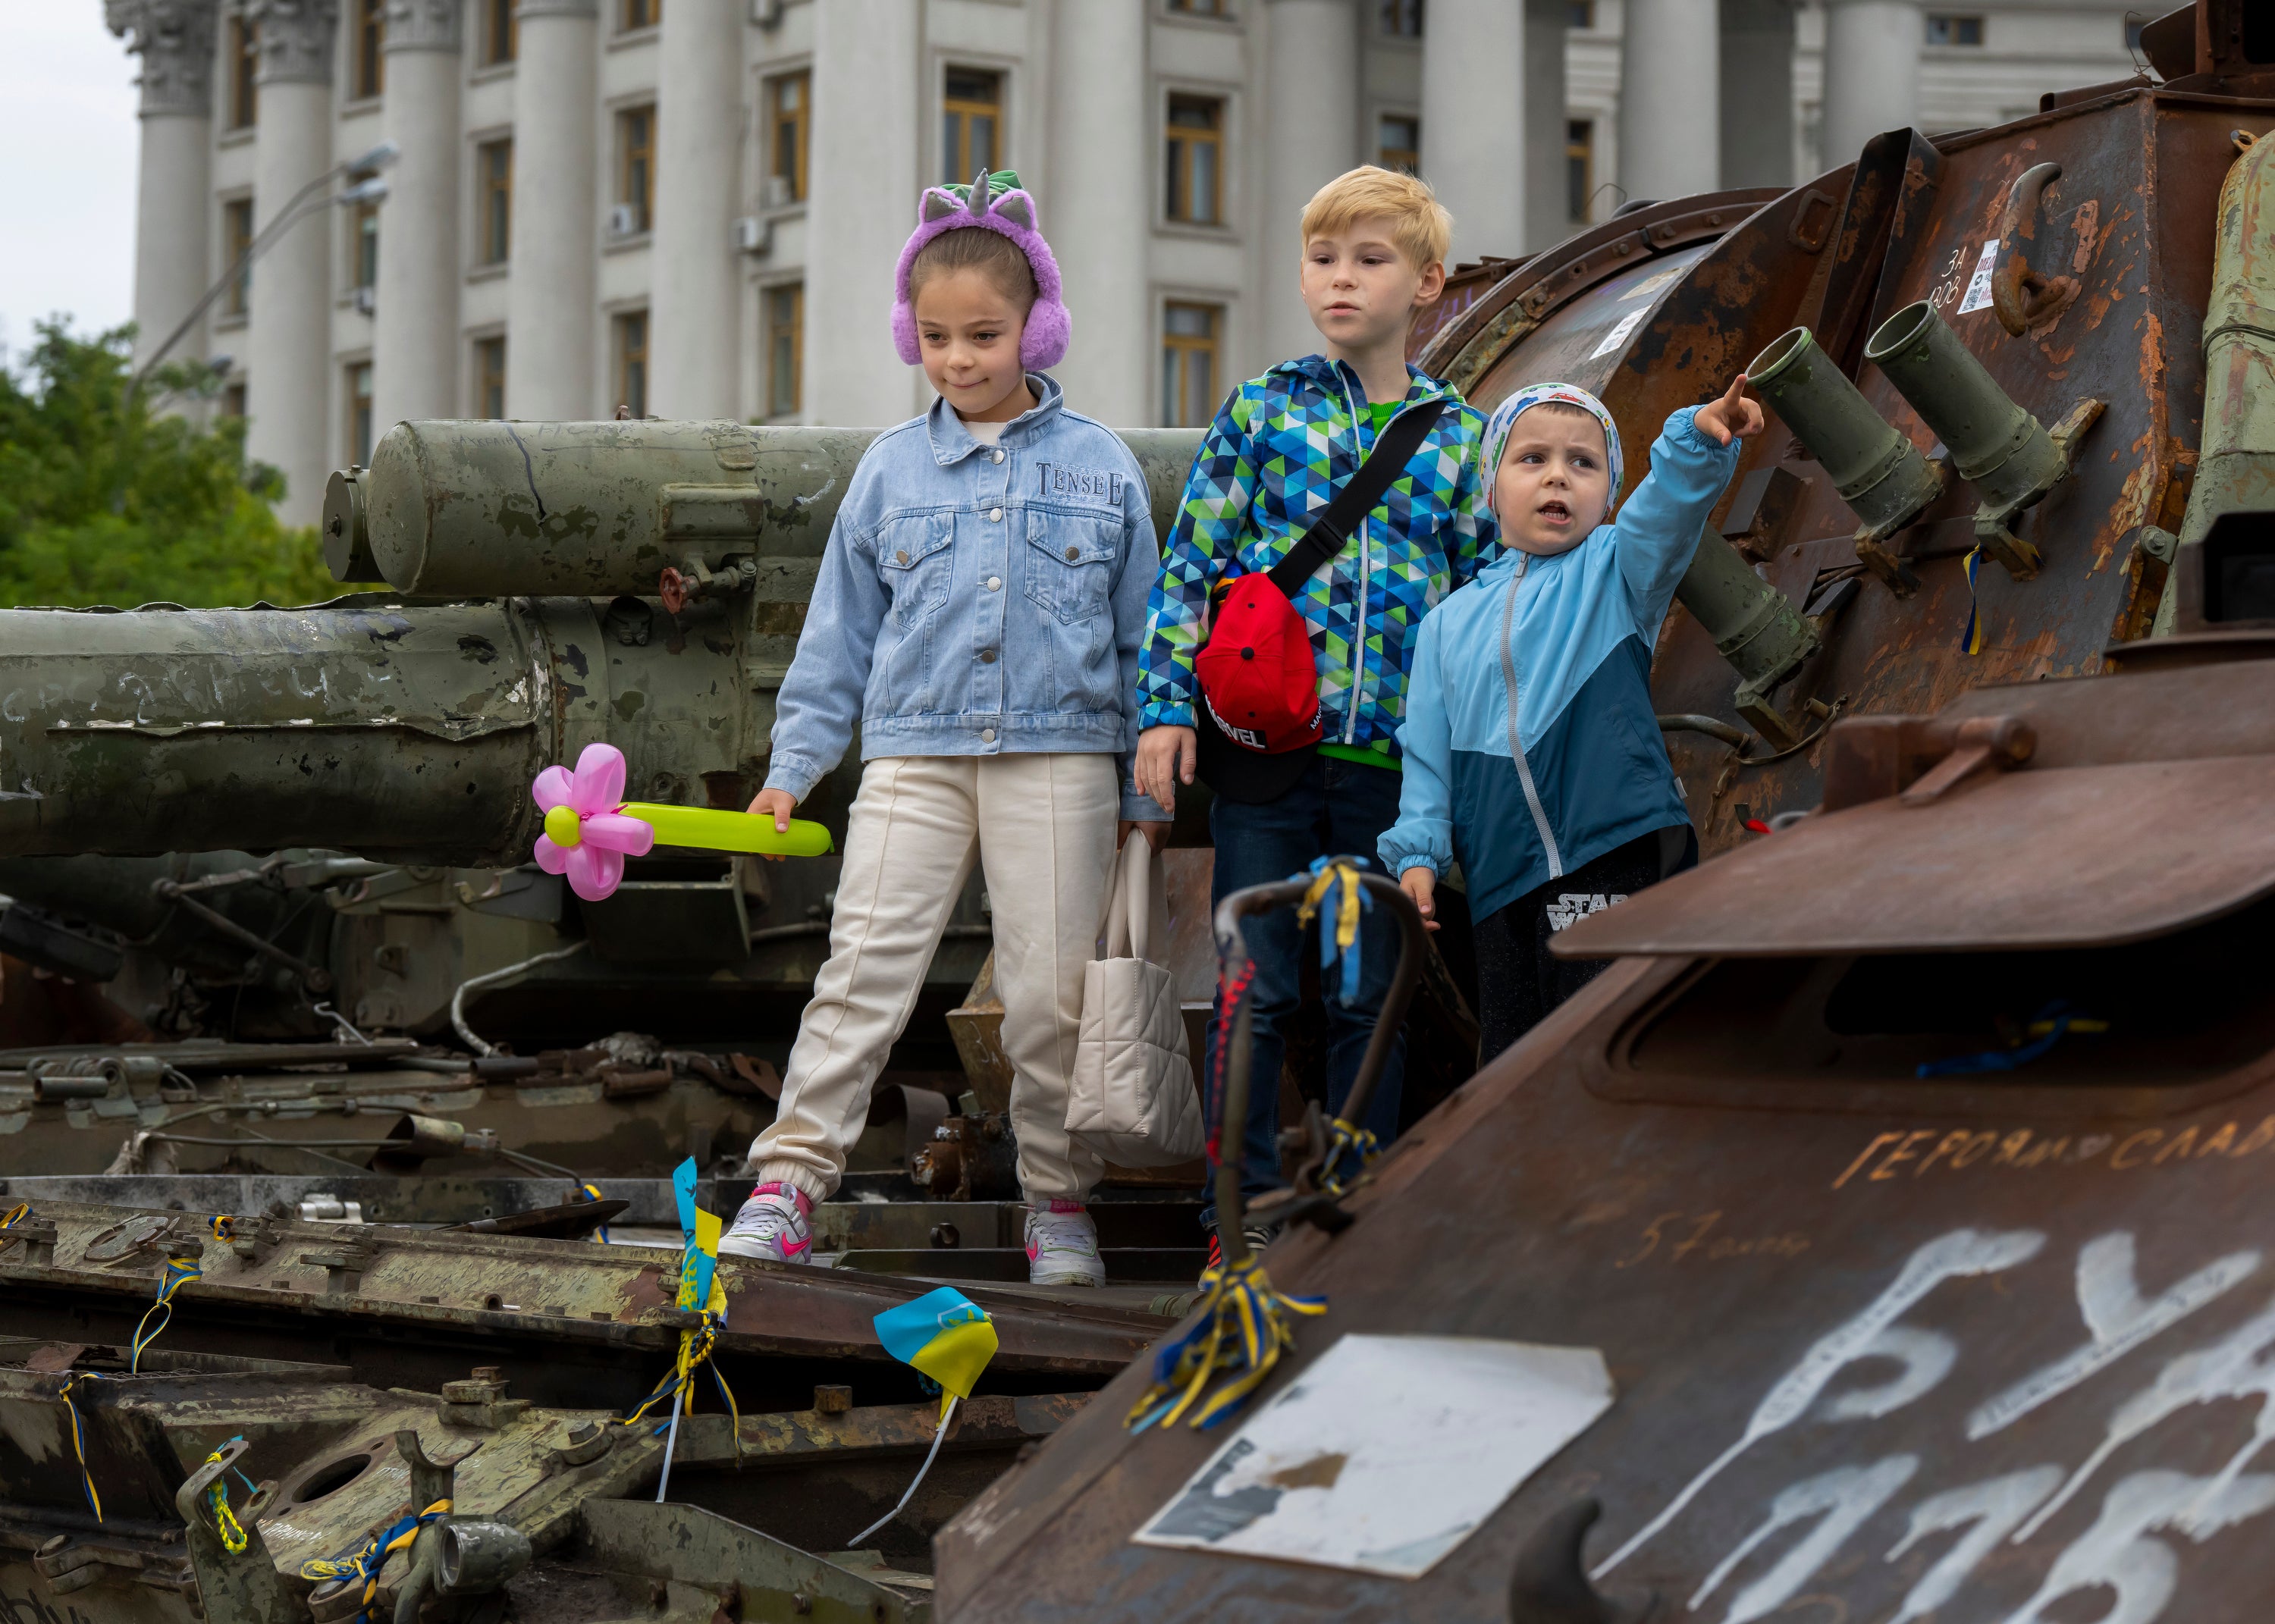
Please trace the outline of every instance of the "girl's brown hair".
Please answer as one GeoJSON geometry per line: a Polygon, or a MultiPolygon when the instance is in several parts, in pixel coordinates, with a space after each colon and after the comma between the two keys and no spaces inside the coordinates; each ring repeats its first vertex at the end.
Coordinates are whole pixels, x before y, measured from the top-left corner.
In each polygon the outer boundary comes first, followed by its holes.
{"type": "Polygon", "coordinates": [[[1023,250],[1006,237],[980,226],[948,230],[923,246],[910,268],[909,288],[911,305],[927,282],[937,276],[967,269],[979,270],[997,291],[1017,306],[1023,319],[1040,295],[1032,268],[1023,250]]]}

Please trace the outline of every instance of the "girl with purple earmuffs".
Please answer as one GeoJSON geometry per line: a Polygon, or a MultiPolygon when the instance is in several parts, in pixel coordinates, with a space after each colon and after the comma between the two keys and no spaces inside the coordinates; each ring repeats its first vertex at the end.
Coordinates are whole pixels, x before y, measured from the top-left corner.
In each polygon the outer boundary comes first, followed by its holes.
{"type": "Polygon", "coordinates": [[[796,1263],[811,1259],[811,1205],[836,1189],[888,1051],[905,1024],[956,899],[978,863],[989,895],[1026,1229],[1032,1282],[1102,1285],[1095,1228],[1083,1205],[1103,1165],[1064,1128],[1083,989],[1118,843],[1137,824],[1158,846],[1169,814],[1132,787],[1138,651],[1159,556],[1145,485],[1133,457],[1113,432],[1069,409],[1047,369],[1064,356],[1072,331],[1055,260],[1015,173],[924,192],[918,226],[898,258],[892,336],[905,363],[922,366],[938,397],[924,415],[881,434],[861,458],[834,524],[793,663],[780,691],[768,777],[751,809],[782,826],[844,754],[858,723],[865,767],[850,813],[826,961],[790,1054],[777,1115],[750,1151],[760,1183],[721,1243],[722,1254],[796,1263]]]}

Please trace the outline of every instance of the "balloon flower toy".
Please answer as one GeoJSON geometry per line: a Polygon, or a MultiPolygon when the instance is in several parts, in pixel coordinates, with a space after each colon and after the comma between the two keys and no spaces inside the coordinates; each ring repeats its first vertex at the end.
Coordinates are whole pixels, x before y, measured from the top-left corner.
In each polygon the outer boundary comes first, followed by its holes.
{"type": "Polygon", "coordinates": [[[626,769],[622,752],[603,742],[586,746],[573,772],[557,765],[546,768],[533,783],[533,797],[544,812],[544,832],[535,842],[534,861],[546,872],[566,875],[572,891],[587,902],[605,901],[622,882],[625,857],[646,855],[656,844],[770,856],[821,856],[835,850],[827,828],[816,822],[792,819],[786,832],[777,831],[772,818],[729,811],[624,801],[626,769]]]}

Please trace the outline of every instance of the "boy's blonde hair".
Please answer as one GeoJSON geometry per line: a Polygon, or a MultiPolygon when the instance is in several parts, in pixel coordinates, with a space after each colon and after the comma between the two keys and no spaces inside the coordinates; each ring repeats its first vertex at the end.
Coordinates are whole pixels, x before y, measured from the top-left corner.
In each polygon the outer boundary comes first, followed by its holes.
{"type": "Polygon", "coordinates": [[[1393,243],[1417,270],[1443,261],[1450,248],[1452,217],[1426,183],[1410,174],[1368,164],[1348,170],[1320,188],[1308,202],[1301,220],[1302,241],[1307,245],[1316,236],[1341,232],[1360,219],[1387,217],[1394,221],[1393,243]]]}

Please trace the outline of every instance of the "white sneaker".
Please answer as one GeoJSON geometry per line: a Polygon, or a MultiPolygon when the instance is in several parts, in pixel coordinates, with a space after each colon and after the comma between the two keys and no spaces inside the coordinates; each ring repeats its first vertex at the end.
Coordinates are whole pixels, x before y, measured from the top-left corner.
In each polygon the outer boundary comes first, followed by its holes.
{"type": "Polygon", "coordinates": [[[758,1185],[720,1240],[719,1255],[799,1264],[812,1261],[811,1200],[803,1192],[775,1182],[758,1185]]]}
{"type": "Polygon", "coordinates": [[[1095,1224],[1081,1203],[1054,1197],[1039,1205],[1031,1205],[1026,1217],[1024,1235],[1032,1284],[1103,1287],[1106,1276],[1099,1250],[1095,1224]]]}

